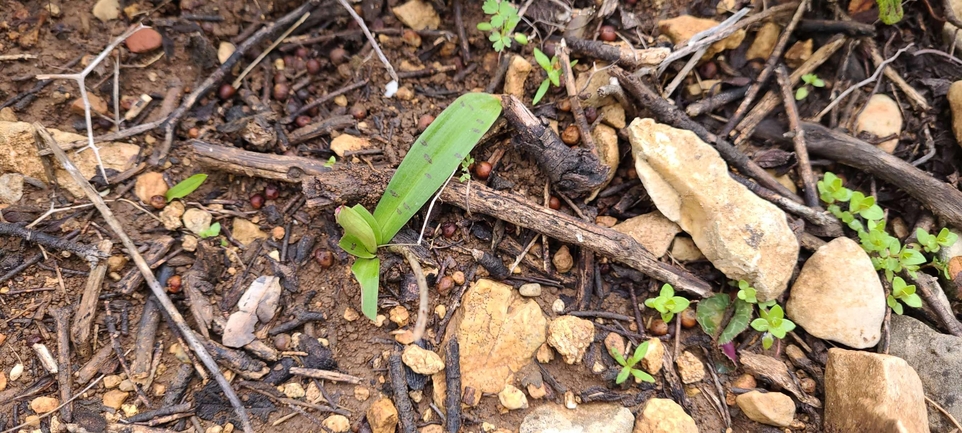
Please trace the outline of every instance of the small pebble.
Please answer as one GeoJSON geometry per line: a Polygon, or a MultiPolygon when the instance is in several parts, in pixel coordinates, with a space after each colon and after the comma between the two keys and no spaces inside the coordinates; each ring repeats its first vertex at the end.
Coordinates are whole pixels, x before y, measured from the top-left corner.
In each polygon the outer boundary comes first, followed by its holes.
{"type": "Polygon", "coordinates": [[[559,298],[554,301],[552,305],[552,311],[558,314],[560,314],[564,312],[566,306],[565,305],[564,301],[559,298]]]}
{"type": "Polygon", "coordinates": [[[463,272],[461,271],[457,271],[452,274],[452,276],[453,282],[458,285],[461,285],[465,283],[465,276],[463,272]]]}
{"type": "Polygon", "coordinates": [[[439,294],[443,296],[448,294],[453,288],[455,283],[453,277],[449,276],[445,276],[440,278],[438,282],[437,287],[439,294]]]}
{"type": "Polygon", "coordinates": [[[272,229],[272,235],[275,240],[281,240],[284,238],[285,234],[285,228],[280,226],[277,226],[272,229]]]}
{"type": "Polygon", "coordinates": [[[345,310],[343,317],[346,321],[351,322],[356,321],[360,316],[358,312],[352,308],[348,306],[345,310]]]}
{"type": "Polygon", "coordinates": [[[428,114],[424,114],[419,118],[418,123],[418,129],[420,133],[427,129],[430,125],[435,120],[435,116],[428,114]]]}
{"type": "Polygon", "coordinates": [[[668,334],[669,331],[668,326],[662,319],[658,318],[652,320],[648,327],[650,333],[655,336],[662,336],[668,334]]]}
{"type": "Polygon", "coordinates": [[[562,141],[569,146],[573,146],[579,143],[580,137],[580,133],[576,125],[573,124],[568,126],[562,131],[561,136],[562,141]]]}
{"type": "Polygon", "coordinates": [[[126,47],[133,53],[144,53],[152,51],[160,47],[162,43],[162,38],[159,32],[152,28],[143,28],[145,29],[138,30],[125,40],[126,47]]]}
{"type": "Polygon", "coordinates": [[[542,292],[542,286],[538,283],[529,283],[521,286],[520,285],[519,292],[520,295],[526,297],[536,297],[540,296],[542,292]]]}

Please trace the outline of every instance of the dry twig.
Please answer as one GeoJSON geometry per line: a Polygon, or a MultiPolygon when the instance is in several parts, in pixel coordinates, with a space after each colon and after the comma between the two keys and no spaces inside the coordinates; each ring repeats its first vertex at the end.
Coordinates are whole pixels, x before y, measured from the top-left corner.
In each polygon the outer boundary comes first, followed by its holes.
{"type": "Polygon", "coordinates": [[[809,207],[816,208],[820,206],[819,198],[816,189],[814,177],[812,171],[804,136],[804,131],[800,125],[800,119],[797,107],[792,92],[791,83],[786,69],[783,64],[776,69],[777,80],[782,92],[782,97],[791,130],[792,130],[794,147],[798,162],[798,170],[804,185],[804,196],[806,203],[809,207]]]}

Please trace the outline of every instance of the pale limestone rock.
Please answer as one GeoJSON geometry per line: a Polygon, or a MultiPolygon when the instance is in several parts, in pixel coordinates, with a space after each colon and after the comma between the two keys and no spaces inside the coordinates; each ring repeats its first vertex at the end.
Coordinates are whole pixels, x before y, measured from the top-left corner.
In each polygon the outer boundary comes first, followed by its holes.
{"type": "Polygon", "coordinates": [[[681,230],[679,226],[667,218],[657,210],[650,213],[631,218],[613,227],[616,231],[630,235],[655,257],[661,257],[666,253],[674,238],[681,230]]]}
{"type": "Polygon", "coordinates": [[[745,280],[758,290],[759,301],[775,299],[785,290],[796,263],[799,250],[797,239],[787,223],[785,213],[774,205],[760,198],[729,177],[727,166],[715,149],[705,143],[692,132],[660,124],[651,119],[635,119],[628,128],[637,174],[661,213],[691,235],[693,241],[714,266],[734,280],[745,280]]]}
{"type": "MultiPolygon", "coordinates": [[[[882,94],[874,94],[856,119],[855,125],[856,133],[868,132],[878,138],[886,137],[893,134],[900,135],[903,124],[903,119],[901,111],[897,103],[889,96],[882,94]]],[[[891,154],[896,149],[899,139],[897,137],[876,145],[881,149],[891,154]]]]}
{"type": "Polygon", "coordinates": [[[504,93],[515,96],[519,98],[523,98],[525,93],[525,83],[532,70],[531,64],[522,56],[518,55],[514,55],[511,59],[509,66],[504,79],[504,93]]]}

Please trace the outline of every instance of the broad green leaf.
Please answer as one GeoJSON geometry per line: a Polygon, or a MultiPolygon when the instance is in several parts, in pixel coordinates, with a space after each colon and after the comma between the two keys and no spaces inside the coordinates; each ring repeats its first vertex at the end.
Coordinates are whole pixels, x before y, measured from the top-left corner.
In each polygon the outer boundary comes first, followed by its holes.
{"type": "Polygon", "coordinates": [[[545,71],[552,71],[551,60],[542,51],[537,48],[534,48],[533,54],[536,61],[545,71]]]}
{"type": "Polygon", "coordinates": [[[804,100],[808,95],[809,91],[807,86],[802,86],[797,89],[795,93],[795,98],[797,101],[804,100]]]}
{"type": "Polygon", "coordinates": [[[625,382],[630,374],[631,370],[630,368],[626,367],[624,367],[617,376],[616,381],[617,385],[625,382]]]}
{"type": "Polygon", "coordinates": [[[662,319],[666,324],[670,322],[673,318],[675,313],[669,311],[667,312],[661,312],[661,315],[662,319]]]}
{"type": "Polygon", "coordinates": [[[927,261],[923,254],[917,250],[913,248],[904,248],[900,254],[900,261],[903,266],[910,265],[921,265],[927,261]]]}
{"type": "Polygon", "coordinates": [[[482,10],[483,10],[485,14],[492,15],[499,12],[499,4],[498,0],[485,0],[482,6],[482,10]]]}
{"type": "Polygon", "coordinates": [[[357,258],[352,268],[352,272],[359,283],[361,288],[362,310],[363,314],[371,320],[375,320],[377,311],[377,305],[379,278],[379,259],[376,257],[372,258],[357,258]]]}
{"type": "Polygon", "coordinates": [[[938,233],[937,240],[938,244],[944,247],[949,247],[953,245],[957,241],[958,235],[952,232],[948,228],[944,228],[938,233]]]}
{"type": "Polygon", "coordinates": [[[892,25],[900,21],[903,16],[903,11],[901,3],[901,0],[876,0],[879,8],[879,18],[885,25],[892,25]]]}
{"type": "Polygon", "coordinates": [[[717,294],[698,302],[696,309],[696,319],[706,334],[714,338],[721,326],[726,310],[730,303],[730,298],[728,294],[717,294]]]}
{"type": "Polygon", "coordinates": [[[688,299],[681,297],[674,297],[670,299],[670,303],[668,306],[669,311],[676,313],[680,313],[686,309],[690,305],[690,301],[688,299]]]}
{"type": "Polygon", "coordinates": [[[340,247],[350,254],[360,258],[374,258],[375,256],[374,252],[366,249],[354,234],[344,234],[339,242],[340,247]]]}
{"type": "Polygon", "coordinates": [[[664,283],[660,291],[659,297],[663,298],[668,299],[673,297],[675,292],[673,288],[670,284],[664,283]]]}
{"type": "Polygon", "coordinates": [[[365,208],[361,204],[357,204],[351,208],[359,215],[363,218],[372,229],[374,233],[375,237],[376,245],[379,246],[383,244],[380,234],[379,225],[371,213],[365,208]]]}
{"type": "Polygon", "coordinates": [[[922,308],[922,300],[918,294],[913,293],[913,294],[906,296],[901,300],[907,305],[914,308],[922,308]]]}
{"type": "Polygon", "coordinates": [[[167,202],[187,196],[194,191],[207,179],[208,175],[200,173],[202,174],[195,174],[180,182],[166,192],[165,197],[167,202]]]}
{"type": "Polygon", "coordinates": [[[374,231],[375,227],[371,225],[357,210],[344,206],[340,206],[335,212],[336,223],[346,230],[344,237],[353,236],[352,241],[356,239],[364,250],[370,253],[374,253],[379,245],[378,238],[374,231]]]}
{"type": "Polygon", "coordinates": [[[504,20],[503,16],[499,15],[495,15],[491,17],[490,21],[490,25],[495,28],[500,28],[504,25],[504,20]]]}
{"type": "Polygon", "coordinates": [[[336,162],[336,158],[335,156],[331,156],[325,164],[324,162],[324,167],[329,168],[333,167],[334,166],[336,162]]]}
{"type": "Polygon", "coordinates": [[[538,89],[532,101],[532,105],[536,105],[543,97],[546,93],[550,85],[550,81],[546,78],[541,84],[538,89]]]}
{"type": "Polygon", "coordinates": [[[859,214],[864,218],[868,220],[881,220],[884,216],[884,212],[881,207],[876,204],[872,204],[872,205],[865,209],[864,208],[859,214]]]}
{"type": "Polygon", "coordinates": [[[615,359],[617,363],[623,366],[625,366],[627,363],[623,356],[616,348],[612,347],[609,352],[614,359],[615,359]]]}
{"type": "Polygon", "coordinates": [[[768,321],[763,318],[757,318],[751,321],[751,327],[757,331],[761,332],[765,332],[769,330],[769,325],[768,321]]]}
{"type": "Polygon", "coordinates": [[[903,314],[903,308],[901,304],[896,300],[896,298],[891,295],[889,295],[886,300],[887,304],[896,314],[901,315],[903,314]]]}
{"type": "Polygon", "coordinates": [[[802,77],[803,82],[807,84],[811,84],[815,82],[818,78],[816,74],[810,73],[808,74],[804,74],[802,77]]]}
{"type": "Polygon", "coordinates": [[[651,383],[655,383],[655,379],[649,374],[641,370],[637,369],[632,369],[631,373],[637,380],[651,383]]]}
{"type": "Polygon", "coordinates": [[[811,84],[815,87],[821,88],[825,86],[825,82],[820,78],[816,78],[811,84]]]}
{"type": "Polygon", "coordinates": [[[748,328],[752,316],[753,305],[737,298],[734,302],[735,311],[728,324],[719,337],[719,344],[724,344],[732,341],[735,337],[748,328]]]}
{"type": "Polygon", "coordinates": [[[497,96],[481,93],[468,93],[458,98],[438,116],[413,144],[389,183],[373,214],[376,221],[380,224],[381,240],[387,243],[439,189],[501,114],[501,100],[497,96]]]}
{"type": "Polygon", "coordinates": [[[216,236],[220,233],[221,226],[219,222],[215,222],[206,230],[199,232],[198,236],[203,239],[216,236]]]}

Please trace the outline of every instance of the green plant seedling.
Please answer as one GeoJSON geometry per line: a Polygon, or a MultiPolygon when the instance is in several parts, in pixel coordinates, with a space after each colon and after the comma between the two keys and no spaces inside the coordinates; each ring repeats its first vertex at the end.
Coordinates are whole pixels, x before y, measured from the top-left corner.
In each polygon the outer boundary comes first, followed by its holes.
{"type": "Polygon", "coordinates": [[[610,353],[617,363],[623,367],[616,379],[616,384],[621,384],[625,382],[630,375],[634,376],[638,381],[643,381],[653,383],[655,382],[654,378],[649,374],[634,366],[643,359],[647,352],[649,343],[646,341],[638,345],[631,357],[626,360],[622,354],[614,347],[610,348],[610,353]]]}
{"type": "Polygon", "coordinates": [[[764,332],[762,343],[765,349],[769,349],[774,342],[773,338],[783,339],[787,333],[793,330],[796,326],[793,322],[785,318],[783,308],[777,304],[768,309],[760,308],[759,313],[760,317],[755,319],[751,323],[752,328],[760,332],[764,332]]]}
{"type": "Polygon", "coordinates": [[[916,285],[907,285],[901,277],[895,277],[892,281],[892,293],[887,296],[887,305],[897,314],[902,315],[904,311],[902,305],[899,301],[913,308],[919,308],[923,305],[920,297],[916,292],[916,285]]]}
{"type": "Polygon", "coordinates": [[[180,182],[166,192],[165,197],[166,201],[169,202],[173,200],[185,197],[197,189],[207,179],[208,175],[206,174],[195,174],[180,182]]]}
{"type": "Polygon", "coordinates": [[[459,178],[459,181],[463,183],[469,180],[471,176],[470,173],[470,168],[476,161],[469,155],[462,160],[461,165],[461,169],[462,173],[459,178]]]}
{"type": "Polygon", "coordinates": [[[725,293],[720,293],[712,296],[699,302],[696,307],[696,320],[701,326],[704,332],[708,335],[714,338],[720,329],[728,308],[731,302],[730,296],[725,293]]]}
{"type": "Polygon", "coordinates": [[[805,84],[797,89],[795,95],[795,100],[801,100],[805,99],[808,95],[812,87],[816,87],[821,88],[825,86],[825,82],[821,79],[814,73],[810,73],[802,76],[802,80],[805,84]]]}
{"type": "Polygon", "coordinates": [[[829,204],[833,204],[837,201],[846,202],[852,197],[852,191],[844,187],[842,179],[830,172],[826,172],[822,180],[817,182],[817,188],[819,192],[821,200],[829,204]]]}
{"type": "Polygon", "coordinates": [[[327,168],[331,168],[335,165],[336,161],[336,157],[332,155],[323,165],[323,166],[327,168]]]}
{"type": "Polygon", "coordinates": [[[490,16],[490,22],[482,22],[477,25],[478,29],[485,32],[490,32],[489,39],[492,42],[493,48],[496,52],[501,52],[506,48],[510,48],[512,39],[520,44],[525,45],[528,41],[526,36],[522,34],[513,34],[515,28],[521,21],[518,11],[512,4],[505,0],[485,0],[482,6],[483,11],[490,16]]]}
{"type": "Polygon", "coordinates": [[[683,311],[689,306],[690,301],[683,297],[678,296],[674,296],[674,290],[672,286],[666,283],[662,287],[659,296],[654,298],[650,298],[645,301],[645,305],[655,309],[661,313],[662,320],[666,323],[670,322],[674,315],[683,311]]]}
{"type": "Polygon", "coordinates": [[[202,239],[218,236],[220,233],[221,226],[219,222],[215,222],[207,229],[198,233],[198,236],[202,239]]]}
{"type": "MultiPolygon", "coordinates": [[[[537,48],[533,51],[536,62],[545,70],[547,77],[542,82],[539,87],[531,104],[536,104],[544,97],[551,84],[559,88],[561,84],[560,82],[562,71],[562,67],[556,55],[549,59],[546,54],[537,48]]],[[[577,59],[569,63],[572,67],[577,64],[577,59]]]]}
{"type": "Polygon", "coordinates": [[[884,212],[876,203],[875,197],[871,196],[866,196],[862,193],[858,191],[854,191],[851,195],[849,203],[849,212],[856,214],[867,220],[881,220],[884,216],[884,212]]]}
{"type": "Polygon", "coordinates": [[[930,234],[921,228],[918,228],[916,233],[918,241],[926,252],[931,253],[937,253],[941,248],[952,246],[957,240],[958,236],[947,228],[943,228],[937,235],[930,234]]]}
{"type": "Polygon", "coordinates": [[[885,25],[892,25],[900,21],[903,16],[903,10],[900,0],[875,0],[879,8],[879,18],[885,25]]]}
{"type": "Polygon", "coordinates": [[[754,304],[746,302],[740,299],[736,299],[733,304],[734,310],[731,318],[726,326],[719,336],[718,343],[723,345],[732,341],[741,333],[748,328],[754,308],[754,304]]]}
{"type": "Polygon", "coordinates": [[[413,144],[389,183],[373,214],[359,204],[352,207],[340,206],[335,213],[336,221],[345,230],[339,246],[357,258],[351,270],[361,286],[362,298],[362,312],[373,321],[376,315],[379,278],[379,260],[376,254],[377,248],[390,242],[397,233],[443,185],[454,173],[483,135],[501,114],[501,101],[497,96],[481,93],[469,93],[458,98],[438,116],[413,144]]]}

